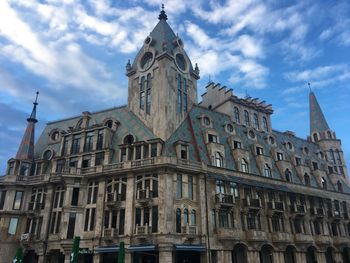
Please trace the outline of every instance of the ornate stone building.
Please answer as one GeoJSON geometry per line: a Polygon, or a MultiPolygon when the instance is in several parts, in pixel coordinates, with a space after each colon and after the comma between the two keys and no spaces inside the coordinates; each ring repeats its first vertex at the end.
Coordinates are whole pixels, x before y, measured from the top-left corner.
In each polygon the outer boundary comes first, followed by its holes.
{"type": "Polygon", "coordinates": [[[34,136],[37,105],[36,101],[16,157],[9,160],[6,175],[0,180],[0,262],[10,262],[18,245],[25,249],[25,262],[69,262],[74,236],[81,236],[79,262],[116,262],[120,241],[126,242],[126,263],[155,262],[214,262],[311,263],[350,262],[350,185],[340,141],[329,127],[313,92],[310,93],[310,136],[306,139],[296,137],[294,133],[273,130],[270,117],[273,112],[271,105],[252,97],[239,98],[229,89],[213,83],[208,84],[201,103],[197,103],[197,84],[199,69],[193,66],[184,49],[184,44],[167,23],[167,17],[163,9],[159,16],[159,22],[144,42],[134,61],[126,65],[126,74],[129,79],[128,92],[128,105],[92,113],[84,112],[79,116],[48,123],[34,146],[34,136]]]}

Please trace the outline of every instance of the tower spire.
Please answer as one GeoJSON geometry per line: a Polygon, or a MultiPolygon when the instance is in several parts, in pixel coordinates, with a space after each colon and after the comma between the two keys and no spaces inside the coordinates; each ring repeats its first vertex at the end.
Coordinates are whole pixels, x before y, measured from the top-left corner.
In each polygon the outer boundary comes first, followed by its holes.
{"type": "Polygon", "coordinates": [[[38,104],[37,100],[38,98],[39,92],[36,92],[36,98],[34,102],[33,103],[33,108],[31,114],[29,118],[27,118],[27,126],[25,132],[18,150],[16,155],[16,159],[21,160],[32,160],[34,157],[34,145],[35,125],[36,121],[37,123],[36,114],[36,109],[38,104]]]}
{"type": "Polygon", "coordinates": [[[320,106],[313,91],[311,90],[310,89],[309,98],[310,118],[310,135],[314,132],[323,132],[330,129],[327,122],[324,116],[320,106]]]}
{"type": "Polygon", "coordinates": [[[167,20],[167,16],[164,10],[164,4],[162,4],[162,9],[159,15],[158,19],[161,20],[165,20],[166,21],[167,20]]]}

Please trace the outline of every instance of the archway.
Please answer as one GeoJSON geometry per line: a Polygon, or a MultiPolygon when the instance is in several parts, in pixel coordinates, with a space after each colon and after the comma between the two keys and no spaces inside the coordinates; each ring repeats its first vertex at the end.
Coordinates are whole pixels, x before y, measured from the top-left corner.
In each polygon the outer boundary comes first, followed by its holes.
{"type": "Polygon", "coordinates": [[[345,247],[342,251],[342,255],[343,263],[350,263],[350,249],[349,247],[345,247]]]}
{"type": "Polygon", "coordinates": [[[23,262],[30,263],[37,263],[38,261],[38,256],[34,250],[30,250],[26,252],[23,259],[23,262]]]}
{"type": "Polygon", "coordinates": [[[307,249],[306,256],[307,263],[317,263],[316,252],[316,248],[312,246],[311,246],[307,249]]]}
{"type": "Polygon", "coordinates": [[[273,263],[273,247],[270,245],[266,244],[264,245],[263,245],[260,251],[260,263],[273,263]]]}
{"type": "Polygon", "coordinates": [[[290,245],[288,245],[284,253],[285,263],[294,263],[298,262],[296,260],[296,250],[294,246],[290,245]]]}
{"type": "Polygon", "coordinates": [[[235,245],[233,250],[232,253],[232,262],[235,263],[248,263],[247,260],[247,246],[241,243],[235,245]]]}
{"type": "Polygon", "coordinates": [[[328,247],[325,253],[326,261],[326,263],[333,263],[335,262],[334,257],[335,259],[334,254],[334,248],[330,247],[328,247]]]}

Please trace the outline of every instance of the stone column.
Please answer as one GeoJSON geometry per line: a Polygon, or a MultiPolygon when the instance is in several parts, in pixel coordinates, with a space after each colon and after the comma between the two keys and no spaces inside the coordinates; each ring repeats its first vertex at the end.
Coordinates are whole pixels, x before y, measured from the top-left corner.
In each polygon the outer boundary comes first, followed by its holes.
{"type": "Polygon", "coordinates": [[[132,254],[128,252],[126,252],[125,255],[125,263],[131,263],[132,261],[132,254]]]}
{"type": "Polygon", "coordinates": [[[306,253],[304,252],[296,252],[295,254],[296,258],[296,262],[306,262],[306,253]]]}
{"type": "Polygon", "coordinates": [[[232,261],[232,252],[228,250],[220,250],[222,251],[217,251],[217,254],[218,262],[223,263],[231,263],[232,261]]]}
{"type": "Polygon", "coordinates": [[[101,261],[101,254],[97,253],[96,252],[93,256],[93,263],[100,263],[101,261]]]}
{"type": "Polygon", "coordinates": [[[248,251],[247,254],[247,262],[258,262],[256,263],[260,262],[260,260],[259,251],[248,251]]]}
{"type": "Polygon", "coordinates": [[[273,262],[276,263],[285,263],[284,254],[284,252],[280,251],[274,251],[273,254],[273,262]]]}
{"type": "MultiPolygon", "coordinates": [[[[127,178],[127,183],[126,200],[129,200],[126,202],[125,213],[125,235],[127,235],[131,236],[133,233],[133,225],[134,219],[133,221],[134,207],[134,193],[135,179],[133,174],[132,173],[128,173],[127,178]]],[[[135,192],[135,196],[136,198],[136,194],[135,192]]]]}
{"type": "Polygon", "coordinates": [[[98,186],[98,195],[96,205],[95,233],[94,237],[101,237],[103,234],[103,229],[105,205],[105,182],[104,180],[100,180],[98,186]]]}

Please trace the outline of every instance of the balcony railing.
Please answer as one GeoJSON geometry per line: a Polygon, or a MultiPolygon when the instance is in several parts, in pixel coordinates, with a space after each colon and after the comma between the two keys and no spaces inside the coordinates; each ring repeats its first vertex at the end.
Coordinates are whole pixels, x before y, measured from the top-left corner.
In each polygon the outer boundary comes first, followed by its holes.
{"type": "Polygon", "coordinates": [[[44,203],[38,202],[30,202],[28,205],[28,210],[31,211],[38,211],[44,208],[44,203]]]}
{"type": "Polygon", "coordinates": [[[248,198],[244,199],[244,205],[247,207],[254,209],[258,209],[262,207],[261,200],[262,199],[257,198],[255,199],[251,198],[248,198]]]}
{"type": "Polygon", "coordinates": [[[108,239],[109,238],[111,238],[112,239],[117,237],[118,235],[118,229],[112,228],[105,228],[104,231],[104,237],[108,239]]]}
{"type": "Polygon", "coordinates": [[[234,196],[230,194],[218,193],[217,195],[216,193],[215,200],[216,198],[216,203],[221,205],[228,206],[233,206],[234,202],[234,196]]]}
{"type": "Polygon", "coordinates": [[[304,213],[305,215],[306,210],[305,212],[305,207],[304,205],[292,204],[290,207],[291,212],[303,215],[304,213]]]}
{"type": "Polygon", "coordinates": [[[122,201],[122,195],[117,193],[107,193],[107,198],[106,202],[107,200],[107,205],[112,205],[114,206],[118,204],[122,201]]]}
{"type": "Polygon", "coordinates": [[[195,226],[185,225],[187,226],[182,226],[182,232],[183,234],[192,235],[196,235],[197,233],[197,227],[195,226]]]}
{"type": "Polygon", "coordinates": [[[140,201],[144,200],[148,200],[152,198],[153,197],[153,193],[152,190],[151,190],[147,188],[148,189],[138,189],[137,194],[137,199],[140,201]]]}
{"type": "Polygon", "coordinates": [[[136,235],[147,235],[152,233],[152,227],[147,224],[143,226],[138,226],[137,224],[136,228],[136,235]]]}
{"type": "Polygon", "coordinates": [[[272,201],[267,203],[269,209],[277,211],[284,211],[284,206],[283,202],[272,201]]]}

